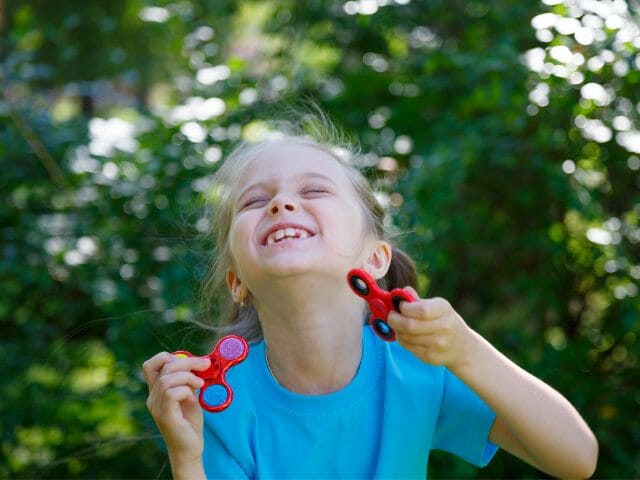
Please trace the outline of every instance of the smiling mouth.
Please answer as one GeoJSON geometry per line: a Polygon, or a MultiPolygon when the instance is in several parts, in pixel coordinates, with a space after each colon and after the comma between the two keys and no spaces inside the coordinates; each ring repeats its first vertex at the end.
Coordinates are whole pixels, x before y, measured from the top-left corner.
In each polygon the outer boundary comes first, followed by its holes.
{"type": "Polygon", "coordinates": [[[270,246],[276,244],[294,240],[301,240],[309,238],[313,236],[313,234],[305,230],[291,227],[284,228],[278,229],[270,233],[266,238],[264,244],[266,246],[270,246]]]}

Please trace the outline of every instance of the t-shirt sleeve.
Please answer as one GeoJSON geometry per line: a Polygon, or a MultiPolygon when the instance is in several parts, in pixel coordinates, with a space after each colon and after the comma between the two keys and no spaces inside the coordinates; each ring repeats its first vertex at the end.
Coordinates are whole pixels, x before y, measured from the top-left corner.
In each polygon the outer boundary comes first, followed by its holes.
{"type": "Polygon", "coordinates": [[[452,453],[477,466],[483,466],[487,465],[499,448],[489,441],[488,437],[496,416],[494,412],[465,384],[445,368],[444,379],[444,388],[441,408],[436,425],[432,447],[452,453]]]}
{"type": "Polygon", "coordinates": [[[205,422],[204,431],[204,440],[203,463],[204,468],[207,479],[245,479],[250,477],[245,471],[240,464],[231,454],[224,442],[210,426],[205,422]]]}

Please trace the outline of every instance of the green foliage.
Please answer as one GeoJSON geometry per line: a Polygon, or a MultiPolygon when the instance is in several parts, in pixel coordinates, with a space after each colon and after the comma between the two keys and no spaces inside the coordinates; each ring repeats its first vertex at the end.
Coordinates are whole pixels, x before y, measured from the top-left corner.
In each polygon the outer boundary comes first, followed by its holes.
{"type": "MultiPolygon", "coordinates": [[[[196,298],[210,246],[201,235],[208,225],[199,208],[215,165],[232,142],[259,134],[275,103],[311,96],[364,147],[367,173],[378,183],[405,248],[419,263],[423,294],[447,297],[468,322],[511,358],[564,393],[585,416],[601,442],[598,477],[640,476],[638,340],[640,325],[638,286],[640,227],[639,22],[630,3],[543,2],[415,1],[220,1],[63,3],[36,1],[6,3],[2,35],[0,123],[2,258],[0,265],[0,359],[6,370],[0,385],[0,478],[169,477],[160,436],[146,411],[141,362],[160,349],[205,350],[211,340],[192,321],[208,318],[196,298]]],[[[429,469],[431,477],[532,477],[540,474],[503,452],[483,471],[434,451],[429,469]]]]}

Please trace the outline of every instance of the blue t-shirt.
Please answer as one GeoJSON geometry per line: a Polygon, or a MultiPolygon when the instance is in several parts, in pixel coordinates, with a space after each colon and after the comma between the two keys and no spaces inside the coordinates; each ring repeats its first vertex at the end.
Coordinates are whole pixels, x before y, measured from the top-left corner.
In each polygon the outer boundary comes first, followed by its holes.
{"type": "Polygon", "coordinates": [[[445,368],[427,365],[398,344],[381,341],[367,326],[363,331],[363,354],[358,372],[350,384],[341,390],[330,394],[313,396],[296,394],[280,386],[271,374],[266,364],[264,342],[252,344],[247,360],[229,370],[227,378],[234,392],[234,399],[229,408],[219,413],[205,413],[203,462],[207,478],[426,478],[429,450],[440,449],[453,453],[478,466],[486,465],[498,449],[487,438],[496,416],[477,395],[445,368]]]}

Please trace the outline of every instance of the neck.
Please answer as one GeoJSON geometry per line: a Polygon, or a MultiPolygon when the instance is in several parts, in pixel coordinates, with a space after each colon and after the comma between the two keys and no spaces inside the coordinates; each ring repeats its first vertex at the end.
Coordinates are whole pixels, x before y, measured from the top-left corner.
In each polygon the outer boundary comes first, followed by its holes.
{"type": "Polygon", "coordinates": [[[289,288],[277,288],[284,286],[276,284],[269,294],[260,296],[269,300],[256,305],[260,315],[266,346],[267,361],[272,374],[281,385],[291,391],[303,394],[324,394],[340,390],[350,383],[358,369],[362,353],[362,302],[344,285],[328,289],[325,284],[316,288],[311,283],[298,280],[289,288]]]}

